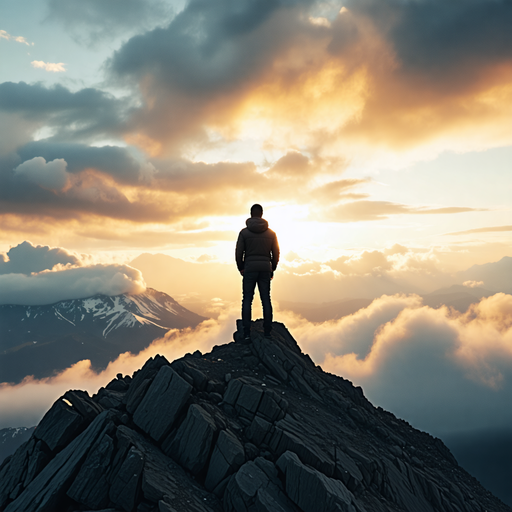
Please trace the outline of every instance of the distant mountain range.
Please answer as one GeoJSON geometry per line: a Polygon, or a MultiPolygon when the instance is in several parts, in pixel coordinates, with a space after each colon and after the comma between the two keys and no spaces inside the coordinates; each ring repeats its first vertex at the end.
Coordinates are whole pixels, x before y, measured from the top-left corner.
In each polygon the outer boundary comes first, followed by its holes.
{"type": "Polygon", "coordinates": [[[103,369],[120,354],[128,351],[137,353],[170,330],[196,326],[205,318],[186,309],[167,294],[148,288],[144,293],[136,295],[126,295],[112,296],[98,295],[89,298],[62,301],[51,305],[38,306],[0,305],[0,382],[20,382],[26,375],[33,375],[37,378],[48,377],[83,359],[90,359],[95,370],[103,369]]]}
{"type": "Polygon", "coordinates": [[[36,427],[22,427],[16,428],[8,427],[0,429],[0,464],[8,456],[15,452],[18,447],[30,438],[36,427]]]}

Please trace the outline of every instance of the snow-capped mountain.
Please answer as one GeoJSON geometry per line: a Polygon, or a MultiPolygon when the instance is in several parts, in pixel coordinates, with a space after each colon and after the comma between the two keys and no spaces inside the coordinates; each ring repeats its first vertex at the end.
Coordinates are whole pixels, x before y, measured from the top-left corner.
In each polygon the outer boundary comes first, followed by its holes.
{"type": "Polygon", "coordinates": [[[8,427],[0,429],[0,464],[8,456],[15,452],[19,446],[29,439],[36,427],[20,427],[16,428],[8,427]]]}
{"type": "Polygon", "coordinates": [[[145,348],[155,339],[163,336],[168,330],[195,326],[205,318],[186,309],[167,294],[148,288],[144,293],[136,295],[125,295],[113,296],[98,295],[89,298],[62,301],[51,305],[39,306],[0,305],[0,382],[18,382],[28,375],[41,378],[63,369],[82,359],[90,359],[96,368],[103,368],[121,353],[128,351],[136,353],[145,348]]]}

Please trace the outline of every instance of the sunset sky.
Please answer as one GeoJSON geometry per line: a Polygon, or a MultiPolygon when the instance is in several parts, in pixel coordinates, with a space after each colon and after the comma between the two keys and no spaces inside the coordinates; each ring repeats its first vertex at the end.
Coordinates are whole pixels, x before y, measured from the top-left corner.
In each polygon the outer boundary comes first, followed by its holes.
{"type": "Polygon", "coordinates": [[[127,261],[141,252],[160,252],[188,260],[200,257],[232,262],[233,244],[253,202],[262,203],[271,226],[277,231],[284,255],[293,252],[300,258],[320,262],[400,245],[414,251],[430,251],[450,271],[512,255],[512,5],[508,0],[430,1],[360,0],[326,2],[261,0],[166,2],[158,0],[20,0],[2,7],[0,109],[0,251],[26,240],[127,261]]]}
{"type": "Polygon", "coordinates": [[[507,427],[512,424],[512,271],[512,230],[512,1],[504,0],[26,0],[3,3],[0,32],[0,304],[43,304],[98,294],[140,293],[148,283],[187,305],[200,300],[210,301],[218,316],[196,331],[186,333],[178,346],[174,332],[139,356],[123,355],[99,376],[93,376],[86,360],[52,380],[0,387],[0,410],[9,426],[31,426],[58,395],[73,385],[93,392],[119,371],[131,373],[157,350],[171,358],[198,347],[204,350],[229,341],[239,312],[240,278],[234,265],[234,244],[253,203],[260,203],[281,244],[282,259],[272,285],[274,300],[319,303],[350,297],[376,299],[370,306],[344,318],[315,325],[288,312],[277,315],[318,364],[363,386],[369,399],[434,434],[507,427]],[[420,295],[454,284],[486,288],[490,294],[466,313],[423,306],[420,295]]]}

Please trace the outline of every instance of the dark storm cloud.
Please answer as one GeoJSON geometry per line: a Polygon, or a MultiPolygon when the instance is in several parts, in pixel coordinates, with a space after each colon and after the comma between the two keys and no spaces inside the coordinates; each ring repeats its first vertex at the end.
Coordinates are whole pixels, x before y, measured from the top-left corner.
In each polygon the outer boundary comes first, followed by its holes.
{"type": "Polygon", "coordinates": [[[108,133],[119,133],[128,108],[127,101],[116,99],[111,95],[98,89],[88,88],[73,92],[58,84],[50,87],[46,87],[39,83],[34,84],[5,82],[0,84],[0,111],[18,114],[28,121],[37,122],[56,128],[61,139],[76,138],[88,138],[108,133]]]}
{"type": "Polygon", "coordinates": [[[473,65],[477,62],[486,64],[512,58],[512,2],[508,0],[458,0],[447,2],[443,0],[430,0],[421,2],[410,1],[400,6],[400,22],[391,30],[390,35],[400,60],[407,68],[420,69],[428,72],[437,71],[453,75],[453,65],[457,64],[458,70],[468,64],[473,65]]]}
{"type": "Polygon", "coordinates": [[[78,173],[86,169],[94,169],[113,176],[118,181],[128,183],[136,183],[145,177],[142,164],[134,158],[126,148],[111,146],[98,147],[75,143],[62,143],[43,141],[34,141],[17,150],[22,162],[39,156],[44,158],[47,162],[57,159],[64,159],[67,163],[67,171],[71,173],[78,173]]]}
{"type": "Polygon", "coordinates": [[[25,241],[20,244],[12,248],[3,255],[0,253],[0,274],[7,274],[11,273],[22,274],[30,274],[34,272],[40,272],[44,270],[50,270],[56,265],[80,265],[81,261],[76,255],[62,248],[51,248],[48,246],[34,245],[27,241],[25,241]]]}
{"type": "Polygon", "coordinates": [[[191,0],[182,12],[178,14],[166,28],[158,28],[145,34],[133,37],[121,49],[116,52],[110,62],[111,70],[119,76],[132,76],[137,79],[150,74],[160,81],[184,93],[209,94],[220,89],[233,89],[239,87],[242,82],[256,75],[266,61],[266,57],[272,56],[280,42],[287,37],[286,30],[265,40],[261,36],[257,38],[257,45],[252,44],[255,40],[247,37],[268,20],[275,11],[283,7],[283,3],[276,0],[223,0],[212,2],[205,0],[191,0]]]}
{"type": "Polygon", "coordinates": [[[62,23],[65,29],[75,34],[79,40],[83,39],[87,43],[93,45],[100,40],[110,39],[120,35],[126,35],[140,30],[147,29],[161,22],[169,17],[171,9],[167,2],[158,0],[49,0],[47,21],[56,21],[62,23]]]}
{"type": "Polygon", "coordinates": [[[221,131],[246,115],[242,110],[248,101],[267,109],[263,117],[270,122],[277,121],[290,132],[308,132],[311,146],[318,147],[344,136],[352,136],[403,148],[469,124],[492,123],[505,114],[492,102],[483,105],[476,96],[508,82],[506,66],[512,56],[512,6],[509,0],[463,0],[447,1],[348,0],[342,13],[334,7],[325,19],[317,17],[326,7],[319,2],[242,1],[223,0],[212,3],[205,0],[192,0],[167,26],[133,37],[114,54],[108,65],[113,77],[125,83],[129,78],[140,85],[145,104],[132,119],[134,129],[159,142],[169,151],[178,150],[183,143],[208,141],[206,126],[221,131]],[[338,103],[352,83],[361,85],[360,96],[346,105],[363,104],[361,110],[350,117],[338,103]],[[320,105],[335,119],[316,133],[308,125],[319,126],[315,121],[320,105]],[[299,98],[308,99],[310,80],[317,81],[321,93],[311,102],[298,106],[299,98]]]}

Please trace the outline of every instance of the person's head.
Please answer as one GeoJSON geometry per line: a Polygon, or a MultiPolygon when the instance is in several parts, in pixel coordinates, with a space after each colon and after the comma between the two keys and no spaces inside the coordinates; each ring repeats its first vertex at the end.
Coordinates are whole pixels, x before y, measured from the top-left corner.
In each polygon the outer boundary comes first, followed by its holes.
{"type": "Polygon", "coordinates": [[[263,214],[263,210],[262,206],[258,204],[254,204],[251,208],[250,213],[252,218],[253,217],[259,217],[261,218],[263,214]]]}

